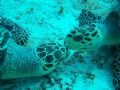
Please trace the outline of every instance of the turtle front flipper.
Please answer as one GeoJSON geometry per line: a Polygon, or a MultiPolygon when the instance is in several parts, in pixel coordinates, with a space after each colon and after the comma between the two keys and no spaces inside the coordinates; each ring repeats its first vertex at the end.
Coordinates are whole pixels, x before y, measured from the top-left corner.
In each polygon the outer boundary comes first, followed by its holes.
{"type": "Polygon", "coordinates": [[[20,26],[16,23],[11,20],[0,16],[0,26],[1,26],[6,29],[11,33],[11,36],[16,43],[17,44],[21,46],[24,46],[28,43],[29,35],[25,29],[20,26]]]}
{"type": "Polygon", "coordinates": [[[9,31],[12,31],[14,26],[15,26],[15,23],[12,21],[8,19],[1,16],[0,17],[0,26],[4,27],[5,28],[9,31]]]}
{"type": "Polygon", "coordinates": [[[23,28],[19,27],[15,27],[13,31],[12,32],[12,37],[16,43],[17,44],[21,46],[26,46],[28,43],[29,39],[29,35],[23,28]]]}

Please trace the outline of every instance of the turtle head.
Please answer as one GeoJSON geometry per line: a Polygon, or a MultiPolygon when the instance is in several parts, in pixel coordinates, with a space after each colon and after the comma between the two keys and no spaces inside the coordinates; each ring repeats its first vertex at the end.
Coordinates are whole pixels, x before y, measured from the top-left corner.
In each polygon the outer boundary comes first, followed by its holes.
{"type": "Polygon", "coordinates": [[[98,30],[95,24],[91,24],[89,25],[85,25],[81,27],[75,29],[70,32],[66,37],[64,43],[66,47],[73,50],[77,50],[80,51],[80,52],[93,50],[95,48],[97,48],[95,47],[101,45],[99,44],[101,40],[101,36],[102,38],[100,31],[99,33],[99,28],[98,30]]]}

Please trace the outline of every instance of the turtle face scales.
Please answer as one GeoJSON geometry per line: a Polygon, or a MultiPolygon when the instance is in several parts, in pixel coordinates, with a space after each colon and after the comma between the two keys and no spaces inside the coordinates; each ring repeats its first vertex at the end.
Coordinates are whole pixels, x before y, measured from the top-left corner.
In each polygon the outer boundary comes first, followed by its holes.
{"type": "Polygon", "coordinates": [[[103,39],[103,36],[101,32],[101,28],[100,30],[97,26],[98,24],[102,24],[101,16],[99,16],[87,10],[85,10],[83,9],[78,19],[79,23],[79,27],[74,29],[75,30],[71,30],[71,31],[66,37],[64,41],[66,47],[70,49],[77,50],[81,52],[83,52],[90,51],[94,49],[95,46],[96,48],[99,47],[100,44],[102,39],[103,39]]]}
{"type": "Polygon", "coordinates": [[[92,25],[86,25],[76,29],[70,32],[66,37],[65,42],[65,46],[69,48],[74,50],[78,50],[84,52],[85,51],[89,51],[93,49],[95,45],[96,46],[99,46],[96,44],[100,43],[100,42],[102,38],[101,39],[101,34],[100,34],[98,29],[96,28],[95,24],[90,24],[92,25]]]}

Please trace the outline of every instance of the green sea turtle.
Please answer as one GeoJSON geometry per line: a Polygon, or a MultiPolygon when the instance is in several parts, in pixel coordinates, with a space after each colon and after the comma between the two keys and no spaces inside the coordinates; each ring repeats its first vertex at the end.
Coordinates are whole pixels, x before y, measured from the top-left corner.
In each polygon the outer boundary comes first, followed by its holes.
{"type": "MultiPolygon", "coordinates": [[[[120,17],[120,11],[118,10],[114,10],[109,13],[106,18],[102,19],[102,17],[95,14],[94,13],[87,10],[82,10],[82,11],[79,17],[79,27],[76,28],[70,31],[70,32],[66,37],[64,41],[65,46],[70,49],[81,52],[81,53],[91,51],[99,50],[100,47],[105,46],[115,46],[120,44],[120,27],[119,23],[120,17]]],[[[119,56],[120,58],[120,54],[116,53],[119,51],[120,53],[120,48],[117,52],[115,51],[116,56],[114,60],[113,61],[113,66],[116,68],[113,68],[113,83],[115,87],[115,90],[120,90],[120,61],[119,56]]]]}
{"type": "MultiPolygon", "coordinates": [[[[82,11],[79,17],[79,27],[76,28],[71,31],[70,32],[66,37],[64,41],[64,46],[61,45],[55,42],[44,43],[40,43],[37,47],[33,47],[29,46],[25,47],[28,42],[29,38],[29,34],[23,28],[12,21],[3,17],[0,17],[0,26],[4,29],[1,35],[1,41],[2,41],[0,45],[2,46],[3,42],[3,41],[7,41],[3,44],[8,47],[4,48],[6,49],[1,48],[0,55],[2,56],[0,66],[0,78],[3,79],[21,78],[23,77],[40,76],[45,75],[47,74],[56,68],[58,64],[64,60],[68,55],[68,50],[67,48],[74,50],[80,51],[81,52],[90,51],[96,48],[97,49],[102,46],[106,45],[110,46],[119,44],[120,42],[120,33],[118,20],[120,19],[118,11],[112,11],[103,22],[102,17],[95,14],[87,10],[82,10],[82,11]],[[4,33],[3,32],[7,32],[8,33],[7,37],[9,38],[4,38],[6,34],[4,33]],[[10,43],[6,44],[8,39],[9,39],[10,43]]],[[[114,76],[114,80],[113,81],[118,83],[114,83],[115,88],[120,88],[118,82],[119,84],[120,79],[116,78],[120,76],[120,74],[117,73],[117,76],[114,76]]],[[[119,65],[113,70],[113,74],[116,74],[116,73],[115,69],[117,68],[118,69],[120,65],[118,64],[116,65],[119,65]]],[[[112,63],[114,63],[115,64],[120,62],[118,58],[114,59],[118,61],[112,63]]],[[[120,55],[116,54],[116,58],[120,55]]],[[[120,89],[115,89],[118,90],[120,89]]]]}
{"type": "Polygon", "coordinates": [[[29,40],[29,35],[26,30],[22,28],[22,27],[10,20],[6,18],[2,17],[0,19],[0,27],[1,25],[0,32],[0,41],[1,39],[0,46],[0,79],[7,79],[20,78],[27,77],[40,76],[45,75],[54,70],[58,65],[61,62],[68,56],[68,49],[64,47],[65,46],[59,44],[55,42],[48,41],[48,42],[41,43],[37,46],[26,46],[29,40]]]}
{"type": "MultiPolygon", "coordinates": [[[[119,44],[120,42],[120,41],[119,37],[120,33],[118,29],[118,26],[113,26],[113,25],[117,25],[115,23],[117,23],[115,20],[115,22],[111,19],[114,18],[109,16],[105,19],[102,19],[101,16],[99,16],[87,10],[82,10],[82,11],[79,17],[79,27],[76,28],[70,31],[69,35],[68,33],[67,35],[64,42],[66,47],[67,47],[74,50],[78,50],[82,52],[85,51],[89,51],[94,49],[92,48],[96,49],[93,47],[99,48],[100,46],[107,45],[112,45],[119,44]],[[108,27],[113,23],[114,23],[112,26],[112,27],[108,27]],[[113,28],[114,27],[115,27],[114,29],[116,30],[113,30],[113,28]],[[113,34],[114,33],[116,34],[113,34]]],[[[115,13],[113,12],[109,14],[111,14],[111,15],[115,13]]],[[[116,17],[117,19],[117,15],[116,13],[116,17]]]]}
{"type": "Polygon", "coordinates": [[[82,11],[79,17],[79,27],[76,28],[70,31],[70,32],[66,37],[64,42],[65,46],[69,48],[74,50],[78,50],[82,52],[88,50],[86,51],[90,50],[89,51],[95,47],[96,46],[98,46],[98,43],[101,43],[103,39],[103,32],[101,32],[101,28],[103,28],[104,24],[100,24],[102,23],[101,16],[99,16],[87,10],[82,10],[82,11]],[[97,27],[99,26],[100,28],[97,27]]]}

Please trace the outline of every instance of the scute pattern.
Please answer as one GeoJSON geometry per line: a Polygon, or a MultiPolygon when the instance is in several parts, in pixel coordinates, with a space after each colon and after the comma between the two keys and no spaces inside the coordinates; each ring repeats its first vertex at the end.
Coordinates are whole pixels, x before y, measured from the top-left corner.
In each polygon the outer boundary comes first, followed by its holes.
{"type": "Polygon", "coordinates": [[[59,44],[51,42],[52,43],[41,44],[37,47],[36,52],[37,56],[41,59],[39,60],[42,60],[43,66],[43,70],[48,71],[50,69],[55,67],[61,62],[65,59],[67,58],[68,54],[68,49],[67,49],[63,46],[62,46],[59,44]]]}
{"type": "MultiPolygon", "coordinates": [[[[94,47],[96,47],[99,42],[103,39],[101,33],[96,24],[99,23],[99,24],[103,23],[102,20],[101,16],[99,16],[87,10],[83,9],[78,19],[79,21],[79,27],[73,30],[68,34],[67,35],[64,41],[64,43],[65,47],[59,44],[52,42],[41,44],[36,48],[30,47],[19,47],[20,44],[20,46],[24,46],[28,43],[29,39],[29,35],[26,30],[11,20],[8,19],[3,17],[0,17],[0,25],[1,27],[6,29],[7,30],[0,31],[0,78],[5,79],[17,78],[33,76],[41,76],[47,74],[56,68],[60,62],[61,62],[65,59],[66,59],[69,53],[68,48],[70,49],[77,50],[81,52],[87,51],[91,51],[94,47]],[[4,48],[11,37],[14,41],[15,42],[11,42],[12,44],[12,46],[8,46],[5,48],[4,48]],[[13,49],[10,47],[14,47],[13,49]]],[[[107,16],[105,24],[109,27],[108,28],[107,34],[114,35],[120,35],[120,16],[118,12],[117,11],[113,11],[107,16]]],[[[120,49],[118,49],[115,53],[113,63],[113,83],[115,87],[115,90],[120,90],[120,49]]]]}
{"type": "Polygon", "coordinates": [[[92,25],[88,25],[82,26],[71,31],[66,37],[65,41],[65,45],[66,47],[74,50],[87,51],[91,50],[93,46],[94,46],[98,43],[95,42],[99,42],[101,40],[101,36],[98,29],[97,28],[95,24],[90,24],[92,25]]]}
{"type": "Polygon", "coordinates": [[[9,79],[27,77],[36,76],[40,76],[48,74],[50,72],[56,68],[60,62],[62,62],[68,55],[68,49],[67,49],[63,46],[59,44],[55,43],[50,43],[48,40],[48,43],[41,44],[37,47],[27,46],[26,47],[24,46],[28,43],[29,37],[29,35],[26,30],[12,21],[6,18],[2,17],[0,17],[0,30],[1,28],[0,35],[0,78],[3,79],[9,79]],[[9,39],[9,43],[7,45],[7,43],[9,39]],[[20,47],[23,46],[25,47],[20,47]]]}
{"type": "Polygon", "coordinates": [[[91,51],[93,48],[93,47],[97,45],[98,47],[100,46],[96,44],[102,41],[100,40],[103,38],[100,30],[97,26],[97,24],[103,25],[103,21],[104,22],[101,16],[98,15],[93,13],[92,12],[85,9],[82,9],[82,13],[81,11],[79,18],[78,19],[79,23],[79,27],[74,29],[75,30],[70,30],[72,31],[68,34],[67,35],[64,41],[65,46],[70,49],[77,50],[81,52],[87,51],[91,51]]]}
{"type": "Polygon", "coordinates": [[[1,26],[8,30],[11,34],[11,36],[18,45],[24,46],[28,43],[29,35],[26,30],[22,28],[22,27],[18,25],[14,22],[11,20],[0,16],[0,26],[1,26]]]}
{"type": "Polygon", "coordinates": [[[97,14],[94,14],[91,12],[87,10],[83,9],[79,17],[79,26],[88,25],[94,23],[102,23],[101,20],[101,16],[95,15],[97,14]]]}

